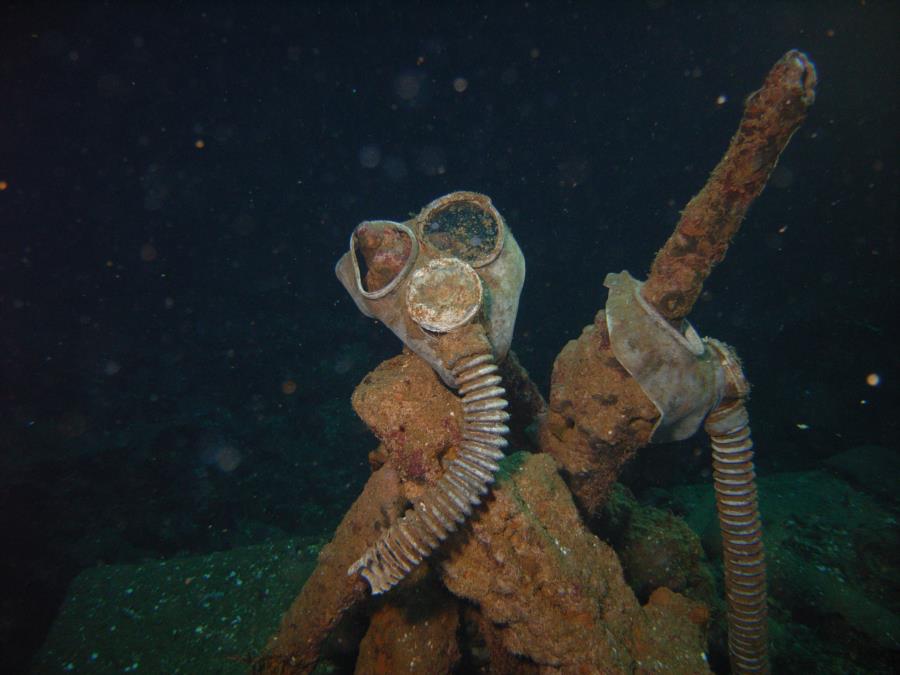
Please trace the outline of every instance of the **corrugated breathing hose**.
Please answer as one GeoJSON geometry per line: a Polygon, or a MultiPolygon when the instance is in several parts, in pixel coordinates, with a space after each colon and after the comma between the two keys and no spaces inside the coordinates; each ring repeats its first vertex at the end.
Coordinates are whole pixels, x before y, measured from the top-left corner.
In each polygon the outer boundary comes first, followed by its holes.
{"type": "Polygon", "coordinates": [[[705,422],[705,428],[711,439],[713,454],[713,473],[719,523],[722,537],[724,566],[728,613],[728,641],[732,672],[738,675],[769,672],[768,652],[766,572],[753,459],[753,442],[750,435],[749,417],[742,398],[727,400],[711,412],[705,422]]]}
{"type": "Polygon", "coordinates": [[[461,443],[454,458],[447,462],[445,472],[433,487],[420,497],[348,570],[349,575],[359,572],[370,584],[373,595],[384,593],[398,583],[435,550],[472,513],[472,507],[481,503],[482,496],[488,492],[507,442],[504,437],[510,431],[504,423],[509,419],[504,389],[500,386],[501,378],[497,373],[498,368],[491,352],[465,356],[449,366],[457,384],[464,412],[461,443]]]}

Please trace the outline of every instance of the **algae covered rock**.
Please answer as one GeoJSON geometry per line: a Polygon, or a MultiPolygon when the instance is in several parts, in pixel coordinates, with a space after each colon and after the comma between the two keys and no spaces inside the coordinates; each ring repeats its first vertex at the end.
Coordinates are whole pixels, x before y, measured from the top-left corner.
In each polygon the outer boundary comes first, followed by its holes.
{"type": "Polygon", "coordinates": [[[860,490],[896,502],[900,497],[898,490],[898,481],[900,481],[900,454],[895,450],[876,445],[861,445],[829,457],[824,463],[827,469],[860,490]]]}
{"type": "Polygon", "coordinates": [[[629,490],[620,484],[616,484],[599,520],[600,534],[608,539],[619,555],[628,582],[639,598],[646,599],[658,588],[663,587],[711,605],[716,599],[715,583],[698,536],[683,519],[668,511],[638,503],[629,490]]]}
{"type": "Polygon", "coordinates": [[[444,583],[451,592],[476,604],[498,635],[503,649],[538,665],[542,672],[588,672],[621,673],[640,671],[679,673],[707,673],[703,624],[707,616],[703,606],[680,596],[642,606],[626,583],[615,551],[585,528],[553,458],[546,454],[528,455],[520,453],[505,459],[486,510],[471,520],[471,533],[454,546],[441,565],[444,583]]]}
{"type": "Polygon", "coordinates": [[[371,619],[368,629],[359,646],[359,653],[353,672],[363,675],[374,673],[389,673],[399,675],[406,673],[453,673],[461,657],[457,639],[460,611],[459,602],[431,576],[421,574],[416,583],[402,585],[380,599],[371,619]]]}
{"type": "MultiPolygon", "coordinates": [[[[773,646],[773,672],[890,672],[900,646],[900,582],[898,554],[900,543],[895,512],[827,470],[789,472],[760,477],[758,483],[768,570],[773,646]]],[[[673,490],[673,506],[686,513],[686,520],[700,535],[711,559],[719,554],[714,498],[711,484],[678,487],[673,490]]],[[[877,472],[884,480],[886,467],[865,470],[877,472]]],[[[846,468],[851,462],[840,460],[846,468]]],[[[851,463],[859,470],[856,459],[851,463]]]]}
{"type": "Polygon", "coordinates": [[[95,673],[247,673],[246,658],[260,651],[294,596],[314,568],[320,544],[306,537],[196,557],[149,562],[137,565],[98,566],[85,570],[73,581],[67,597],[34,664],[34,673],[90,672],[95,673]]]}

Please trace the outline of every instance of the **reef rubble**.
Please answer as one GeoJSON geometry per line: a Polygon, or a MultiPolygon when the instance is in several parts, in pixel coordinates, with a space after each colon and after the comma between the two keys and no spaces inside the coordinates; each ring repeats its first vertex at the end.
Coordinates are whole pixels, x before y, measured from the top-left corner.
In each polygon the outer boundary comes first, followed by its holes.
{"type": "MultiPolygon", "coordinates": [[[[424,662],[431,672],[448,672],[461,656],[456,620],[461,621],[488,663],[513,663],[524,672],[704,672],[705,627],[710,614],[704,605],[667,590],[654,593],[643,607],[627,584],[615,551],[587,529],[551,454],[519,452],[505,458],[491,495],[465,528],[450,538],[440,553],[418,568],[389,595],[369,602],[371,616],[357,661],[356,672],[420,672],[424,662]],[[415,660],[403,655],[412,648],[415,660]]],[[[407,352],[385,362],[362,381],[353,396],[354,409],[382,443],[370,459],[377,469],[320,557],[319,566],[283,619],[281,628],[255,666],[258,673],[310,673],[324,642],[340,621],[362,621],[358,611],[366,596],[366,582],[346,571],[363,545],[370,545],[400,512],[403,503],[421,493],[441,473],[436,467],[452,458],[459,431],[453,422],[459,402],[421,358],[407,352]]],[[[528,387],[522,395],[509,391],[512,402],[530,396],[528,387]]]]}

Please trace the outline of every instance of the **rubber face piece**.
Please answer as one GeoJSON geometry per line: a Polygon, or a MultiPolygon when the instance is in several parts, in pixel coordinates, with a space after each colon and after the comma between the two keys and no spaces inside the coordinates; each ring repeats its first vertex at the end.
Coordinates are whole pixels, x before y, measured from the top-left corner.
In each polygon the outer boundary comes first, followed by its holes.
{"type": "Polygon", "coordinates": [[[603,283],[610,289],[605,312],[611,347],[616,358],[635,380],[660,413],[651,437],[652,442],[657,443],[686,439],[694,435],[707,415],[721,400],[724,386],[724,376],[717,360],[687,321],[683,321],[683,331],[674,329],[641,295],[642,284],[625,272],[608,275],[603,283]]]}

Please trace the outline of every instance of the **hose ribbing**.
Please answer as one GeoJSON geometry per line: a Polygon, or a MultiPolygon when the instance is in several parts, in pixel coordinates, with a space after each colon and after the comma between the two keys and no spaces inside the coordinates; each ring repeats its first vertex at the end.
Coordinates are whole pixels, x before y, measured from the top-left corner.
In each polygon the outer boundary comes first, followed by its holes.
{"type": "Polygon", "coordinates": [[[719,523],[722,537],[728,616],[728,641],[732,672],[738,675],[769,672],[768,654],[766,573],[754,467],[748,414],[742,400],[737,399],[721,404],[706,419],[705,428],[711,439],[713,454],[713,473],[719,523]]]}
{"type": "Polygon", "coordinates": [[[507,442],[504,437],[510,431],[504,423],[509,419],[504,389],[498,386],[501,381],[492,353],[482,353],[461,358],[450,369],[456,381],[463,408],[462,441],[454,458],[447,462],[445,472],[433,487],[420,497],[348,570],[348,576],[359,572],[368,582],[374,595],[386,592],[404,578],[464,522],[488,491],[507,442]]]}

